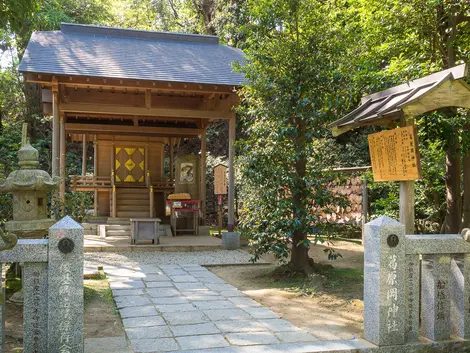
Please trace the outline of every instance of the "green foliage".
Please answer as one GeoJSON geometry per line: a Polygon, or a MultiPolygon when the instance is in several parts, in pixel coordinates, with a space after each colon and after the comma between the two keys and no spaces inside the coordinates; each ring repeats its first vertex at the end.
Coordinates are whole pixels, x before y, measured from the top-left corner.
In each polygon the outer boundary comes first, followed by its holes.
{"type": "MultiPolygon", "coordinates": [[[[248,85],[242,89],[243,104],[241,110],[245,139],[240,140],[238,164],[243,182],[243,210],[240,216],[240,226],[250,240],[255,261],[264,253],[272,253],[280,260],[288,259],[290,250],[289,246],[307,249],[311,243],[307,235],[319,236],[322,225],[318,223],[319,208],[337,202],[325,186],[328,176],[323,170],[328,167],[316,140],[327,135],[323,125],[338,113],[340,99],[347,99],[340,88],[344,85],[348,66],[345,54],[342,27],[336,20],[338,9],[333,2],[326,1],[321,4],[310,0],[266,1],[248,1],[249,23],[242,29],[248,36],[246,49],[248,64],[241,69],[246,75],[248,85]]],[[[304,251],[300,266],[305,266],[307,257],[304,251]]],[[[296,263],[296,252],[292,252],[291,263],[296,263]]]]}
{"type": "Polygon", "coordinates": [[[88,210],[93,208],[93,196],[91,192],[76,192],[73,191],[65,193],[65,201],[61,202],[59,198],[55,194],[52,198],[51,203],[51,213],[54,215],[60,215],[62,211],[62,213],[71,217],[78,222],[82,222],[86,218],[88,210]]]}

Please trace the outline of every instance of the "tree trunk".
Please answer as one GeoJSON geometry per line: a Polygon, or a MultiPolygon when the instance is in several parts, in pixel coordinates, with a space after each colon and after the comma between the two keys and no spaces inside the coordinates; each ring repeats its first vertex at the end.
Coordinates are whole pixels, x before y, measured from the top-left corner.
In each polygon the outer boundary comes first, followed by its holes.
{"type": "Polygon", "coordinates": [[[293,233],[291,257],[290,264],[294,270],[306,273],[310,273],[312,269],[311,265],[311,261],[308,255],[309,247],[305,245],[308,235],[306,231],[307,202],[308,192],[305,180],[306,174],[307,159],[305,155],[306,145],[306,128],[305,124],[301,123],[298,126],[299,137],[295,138],[296,154],[298,158],[294,167],[296,172],[294,186],[292,191],[293,197],[293,217],[298,220],[300,224],[293,233]]]}
{"type": "Polygon", "coordinates": [[[462,214],[462,221],[460,227],[459,232],[465,228],[470,228],[470,151],[467,151],[463,158],[463,191],[462,214]]]}
{"type": "Polygon", "coordinates": [[[446,215],[443,227],[443,232],[447,234],[455,234],[459,232],[461,216],[460,211],[460,176],[461,166],[458,139],[456,132],[449,140],[446,155],[446,171],[445,175],[446,197],[446,215]]]}

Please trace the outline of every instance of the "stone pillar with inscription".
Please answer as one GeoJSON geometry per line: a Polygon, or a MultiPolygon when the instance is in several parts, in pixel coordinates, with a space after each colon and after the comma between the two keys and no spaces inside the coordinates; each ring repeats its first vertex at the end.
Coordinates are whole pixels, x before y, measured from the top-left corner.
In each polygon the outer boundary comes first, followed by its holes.
{"type": "Polygon", "coordinates": [[[451,272],[451,258],[449,254],[436,254],[423,256],[422,267],[422,276],[421,297],[423,309],[421,315],[423,336],[432,340],[444,340],[450,338],[451,328],[450,316],[451,272]]]}
{"type": "Polygon", "coordinates": [[[49,290],[48,303],[49,307],[48,328],[48,352],[73,353],[83,353],[84,349],[83,340],[83,312],[84,308],[83,297],[83,228],[71,218],[67,216],[49,228],[49,253],[48,282],[49,290]]]}
{"type": "Polygon", "coordinates": [[[399,345],[405,343],[405,226],[387,216],[383,216],[370,222],[365,225],[364,276],[364,338],[378,346],[399,345]]]}
{"type": "Polygon", "coordinates": [[[405,342],[417,342],[419,339],[419,331],[420,307],[419,303],[420,297],[420,290],[419,286],[420,276],[420,264],[419,255],[415,254],[411,254],[405,256],[405,306],[406,310],[405,325],[405,342]]]}
{"type": "MultiPolygon", "coordinates": [[[[48,334],[47,330],[48,324],[48,297],[47,266],[47,262],[26,262],[24,265],[23,282],[24,294],[24,333],[24,353],[47,353],[47,338],[48,334]]],[[[36,240],[39,242],[47,242],[47,240],[36,240]]]]}
{"type": "Polygon", "coordinates": [[[453,335],[466,339],[470,339],[470,253],[454,255],[451,261],[451,271],[452,275],[451,292],[451,313],[452,331],[453,335]]]}

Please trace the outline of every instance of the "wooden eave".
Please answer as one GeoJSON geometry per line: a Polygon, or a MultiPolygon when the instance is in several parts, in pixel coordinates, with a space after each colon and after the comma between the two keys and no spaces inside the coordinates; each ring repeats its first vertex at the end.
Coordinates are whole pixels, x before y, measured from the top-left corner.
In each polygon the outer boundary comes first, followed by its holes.
{"type": "Polygon", "coordinates": [[[240,87],[234,86],[207,84],[160,81],[155,81],[128,79],[123,79],[100,77],[90,77],[67,75],[57,75],[41,73],[23,73],[25,82],[38,83],[47,86],[53,86],[53,78],[56,78],[59,85],[63,85],[67,87],[86,87],[101,88],[108,87],[118,89],[118,88],[125,89],[149,89],[153,92],[163,91],[184,92],[189,92],[215,94],[219,93],[234,94],[240,87]]]}

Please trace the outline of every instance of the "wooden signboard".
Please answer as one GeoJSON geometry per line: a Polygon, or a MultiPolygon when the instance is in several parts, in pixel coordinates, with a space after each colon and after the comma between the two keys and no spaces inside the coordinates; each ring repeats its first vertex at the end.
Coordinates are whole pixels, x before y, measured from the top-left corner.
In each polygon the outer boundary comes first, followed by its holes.
{"type": "Polygon", "coordinates": [[[374,179],[374,181],[398,181],[415,180],[421,178],[421,171],[416,126],[412,126],[404,127],[372,134],[368,136],[370,154],[374,179]]]}
{"type": "Polygon", "coordinates": [[[215,167],[214,168],[214,193],[217,195],[223,195],[227,194],[227,167],[223,165],[220,164],[215,167]]]}

